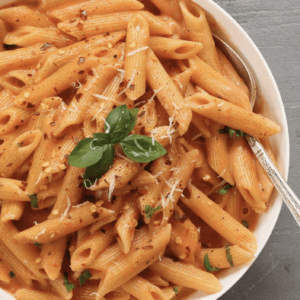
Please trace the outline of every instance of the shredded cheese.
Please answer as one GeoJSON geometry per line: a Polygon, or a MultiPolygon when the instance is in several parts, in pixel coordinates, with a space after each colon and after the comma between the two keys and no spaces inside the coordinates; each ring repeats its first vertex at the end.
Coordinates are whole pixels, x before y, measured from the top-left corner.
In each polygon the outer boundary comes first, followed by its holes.
{"type": "Polygon", "coordinates": [[[130,89],[131,86],[135,78],[137,72],[134,68],[133,73],[133,74],[130,79],[126,87],[123,91],[119,93],[117,97],[121,96],[123,94],[129,89],[130,89]]]}
{"type": "Polygon", "coordinates": [[[127,56],[128,57],[132,56],[138,53],[146,50],[150,48],[147,46],[144,47],[142,47],[128,53],[127,56]]]}
{"type": "Polygon", "coordinates": [[[114,175],[110,183],[109,188],[108,201],[111,202],[111,197],[113,192],[115,188],[115,177],[114,175]]]}
{"type": "Polygon", "coordinates": [[[35,239],[38,239],[39,236],[45,234],[46,230],[45,227],[40,233],[35,236],[35,239]]]}
{"type": "Polygon", "coordinates": [[[193,141],[197,139],[202,136],[203,136],[203,133],[200,133],[196,135],[190,140],[193,141]]]}
{"type": "Polygon", "coordinates": [[[68,212],[71,207],[71,202],[69,197],[67,195],[67,206],[63,214],[61,215],[60,222],[65,218],[68,212]]]}

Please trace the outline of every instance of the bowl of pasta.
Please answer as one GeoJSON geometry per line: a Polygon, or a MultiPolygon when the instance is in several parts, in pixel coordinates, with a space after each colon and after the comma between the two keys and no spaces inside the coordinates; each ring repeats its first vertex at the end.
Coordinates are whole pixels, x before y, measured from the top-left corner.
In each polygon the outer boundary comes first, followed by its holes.
{"type": "Polygon", "coordinates": [[[216,300],[235,284],[249,268],[268,240],[281,210],[282,201],[245,140],[247,134],[258,137],[287,180],[289,161],[289,138],[284,108],[276,83],[262,55],[244,30],[221,8],[211,0],[83,0],[79,1],[32,0],[0,5],[0,194],[1,204],[0,237],[0,298],[7,300],[57,300],[61,299],[94,300],[130,300],[160,299],[216,300]],[[258,97],[254,113],[250,108],[248,88],[226,55],[214,44],[213,32],[234,48],[248,65],[257,81],[258,97]]]}

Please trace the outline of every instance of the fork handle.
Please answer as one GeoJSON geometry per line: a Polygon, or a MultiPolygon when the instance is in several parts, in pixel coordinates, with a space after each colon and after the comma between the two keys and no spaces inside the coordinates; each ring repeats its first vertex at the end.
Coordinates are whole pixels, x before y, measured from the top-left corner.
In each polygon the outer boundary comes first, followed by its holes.
{"type": "Polygon", "coordinates": [[[255,154],[264,169],[273,183],[275,187],[279,193],[282,197],[289,209],[299,226],[300,226],[300,200],[295,194],[286,182],[281,175],[275,165],[269,157],[264,147],[257,138],[250,136],[246,136],[247,140],[251,148],[255,154]]]}

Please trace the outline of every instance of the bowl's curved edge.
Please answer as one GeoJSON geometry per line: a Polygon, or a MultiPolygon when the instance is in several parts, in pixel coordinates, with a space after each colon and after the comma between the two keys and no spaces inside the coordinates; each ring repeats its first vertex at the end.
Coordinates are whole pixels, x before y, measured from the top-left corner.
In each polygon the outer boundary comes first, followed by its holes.
{"type": "MultiPolygon", "coordinates": [[[[270,81],[274,98],[278,100],[276,103],[279,107],[275,116],[267,116],[280,124],[283,130],[275,139],[274,143],[278,146],[278,152],[285,155],[278,157],[279,162],[279,166],[281,173],[287,182],[288,177],[290,158],[290,147],[287,120],[283,103],[279,90],[274,77],[261,52],[243,28],[222,8],[212,0],[192,0],[203,8],[207,13],[208,19],[213,21],[212,31],[226,41],[237,52],[250,68],[256,78],[260,77],[259,74],[267,75],[269,81],[270,81]],[[250,60],[252,56],[256,56],[254,61],[259,61],[259,64],[254,67],[250,60]],[[243,42],[243,47],[237,47],[235,41],[243,42]],[[231,40],[231,34],[235,30],[235,36],[231,40]],[[254,52],[248,55],[251,50],[254,52]],[[225,18],[220,21],[221,17],[225,18]],[[224,23],[227,23],[225,28],[224,23]],[[283,143],[278,142],[283,140],[283,143]]],[[[271,207],[272,213],[268,216],[262,215],[259,222],[258,227],[262,224],[268,224],[267,230],[264,230],[264,238],[259,237],[256,230],[255,234],[258,239],[258,248],[255,257],[257,258],[260,253],[265,246],[269,239],[278,219],[282,206],[282,200],[278,193],[274,191],[271,201],[273,203],[271,207]]],[[[204,295],[201,293],[194,294],[189,300],[216,300],[227,292],[246,272],[256,259],[246,265],[235,267],[233,272],[229,269],[225,271],[220,281],[227,283],[222,291],[213,295],[204,295]]],[[[266,87],[260,86],[260,80],[257,80],[258,84],[258,90],[262,90],[262,96],[266,87]]]]}

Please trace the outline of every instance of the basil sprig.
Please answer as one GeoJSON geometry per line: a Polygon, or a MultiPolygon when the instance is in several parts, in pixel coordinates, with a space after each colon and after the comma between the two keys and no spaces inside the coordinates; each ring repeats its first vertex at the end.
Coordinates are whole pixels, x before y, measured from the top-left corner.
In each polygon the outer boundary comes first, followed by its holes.
{"type": "Polygon", "coordinates": [[[105,121],[105,133],[94,133],[92,138],[87,138],[80,141],[71,153],[67,162],[72,166],[82,168],[86,168],[83,178],[84,180],[83,184],[87,188],[91,186],[106,172],[107,172],[113,163],[115,155],[114,145],[120,144],[126,155],[133,160],[142,163],[150,162],[166,154],[166,150],[156,141],[149,137],[140,135],[132,135],[128,136],[134,127],[137,121],[138,108],[128,110],[125,104],[111,111],[105,121]]]}
{"type": "Polygon", "coordinates": [[[223,127],[225,128],[219,130],[219,133],[222,134],[229,134],[229,135],[231,138],[235,136],[234,135],[237,137],[243,137],[247,136],[247,134],[240,130],[236,130],[231,128],[227,126],[223,127]]]}

